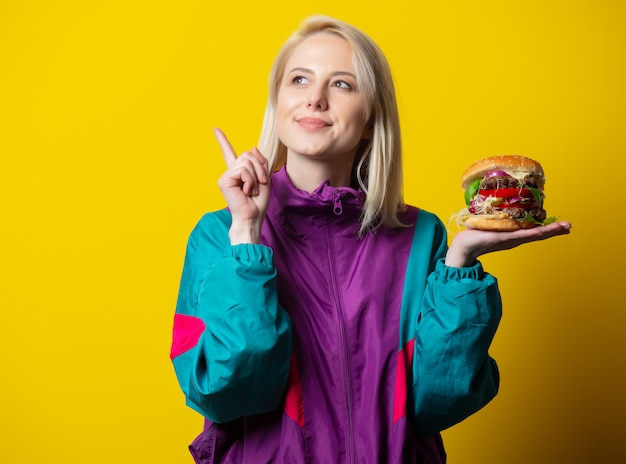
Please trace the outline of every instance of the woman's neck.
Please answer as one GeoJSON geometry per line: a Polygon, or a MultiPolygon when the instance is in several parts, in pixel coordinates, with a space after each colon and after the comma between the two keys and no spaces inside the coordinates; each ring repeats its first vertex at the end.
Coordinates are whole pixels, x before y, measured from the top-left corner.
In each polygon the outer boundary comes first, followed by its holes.
{"type": "Polygon", "coordinates": [[[324,161],[316,160],[309,158],[297,156],[287,156],[286,170],[289,177],[294,186],[299,189],[311,193],[323,182],[329,180],[331,186],[335,187],[350,186],[351,180],[352,163],[324,161]]]}

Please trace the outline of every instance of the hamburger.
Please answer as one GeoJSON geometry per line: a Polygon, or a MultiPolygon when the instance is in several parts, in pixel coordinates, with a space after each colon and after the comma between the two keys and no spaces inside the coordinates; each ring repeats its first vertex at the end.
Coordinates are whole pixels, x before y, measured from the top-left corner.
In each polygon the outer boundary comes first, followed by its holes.
{"type": "Polygon", "coordinates": [[[544,172],[539,162],[523,156],[513,155],[499,155],[477,161],[468,167],[462,176],[461,185],[465,192],[466,208],[458,215],[457,222],[470,229],[498,231],[510,231],[538,226],[553,222],[557,218],[548,218],[543,206],[545,177],[544,172]]]}

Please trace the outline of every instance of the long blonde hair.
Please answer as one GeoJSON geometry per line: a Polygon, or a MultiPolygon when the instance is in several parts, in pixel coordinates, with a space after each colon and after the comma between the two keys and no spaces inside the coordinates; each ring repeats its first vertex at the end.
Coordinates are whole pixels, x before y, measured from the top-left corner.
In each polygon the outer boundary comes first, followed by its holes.
{"type": "Polygon", "coordinates": [[[371,139],[363,140],[357,151],[352,176],[367,195],[362,213],[360,233],[363,234],[380,226],[389,227],[399,227],[403,226],[397,214],[405,208],[403,199],[402,184],[401,136],[397,104],[393,80],[387,60],[378,46],[366,34],[345,22],[324,16],[314,16],[307,19],[283,46],[274,62],[270,75],[268,100],[259,145],[260,150],[268,159],[273,171],[279,170],[286,162],[287,149],[278,139],[275,120],[275,110],[280,86],[287,62],[294,48],[307,37],[315,33],[326,32],[337,34],[348,42],[352,50],[358,85],[364,96],[366,111],[366,119],[371,130],[371,139]]]}

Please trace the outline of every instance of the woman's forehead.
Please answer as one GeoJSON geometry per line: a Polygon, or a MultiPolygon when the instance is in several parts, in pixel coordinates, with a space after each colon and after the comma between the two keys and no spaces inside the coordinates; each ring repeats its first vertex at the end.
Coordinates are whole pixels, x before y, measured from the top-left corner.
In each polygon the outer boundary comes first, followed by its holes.
{"type": "Polygon", "coordinates": [[[335,33],[325,31],[321,31],[312,34],[304,38],[297,44],[293,48],[287,58],[287,62],[291,62],[304,59],[320,59],[329,62],[351,60],[352,56],[352,47],[346,39],[335,33]]]}

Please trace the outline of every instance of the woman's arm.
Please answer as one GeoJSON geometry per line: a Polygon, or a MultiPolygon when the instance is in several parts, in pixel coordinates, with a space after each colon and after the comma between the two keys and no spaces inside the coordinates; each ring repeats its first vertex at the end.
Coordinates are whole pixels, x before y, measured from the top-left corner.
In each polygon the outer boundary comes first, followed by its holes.
{"type": "Polygon", "coordinates": [[[287,379],[291,349],[291,333],[289,316],[278,306],[272,250],[262,245],[244,244],[231,246],[228,239],[229,213],[225,210],[205,216],[191,234],[186,255],[176,312],[171,355],[180,385],[186,397],[188,405],[214,422],[225,422],[244,416],[273,411],[279,406],[287,379]]]}
{"type": "Polygon", "coordinates": [[[413,388],[412,393],[414,425],[418,434],[432,434],[451,426],[477,411],[485,405],[498,393],[499,375],[496,363],[490,356],[488,351],[498,326],[502,312],[502,303],[496,279],[485,272],[477,258],[486,253],[513,248],[522,244],[569,233],[571,226],[570,222],[559,222],[545,226],[511,232],[491,232],[468,230],[458,233],[443,258],[445,235],[434,246],[438,251],[435,256],[439,257],[434,270],[428,277],[420,311],[417,317],[413,371],[413,388]]]}
{"type": "Polygon", "coordinates": [[[442,258],[437,263],[435,271],[429,276],[421,310],[417,322],[413,374],[414,425],[418,434],[425,435],[436,433],[459,422],[480,409],[496,395],[499,384],[499,376],[496,363],[489,355],[488,351],[501,317],[502,306],[496,279],[484,272],[479,262],[472,267],[456,268],[446,266],[442,258]]]}

